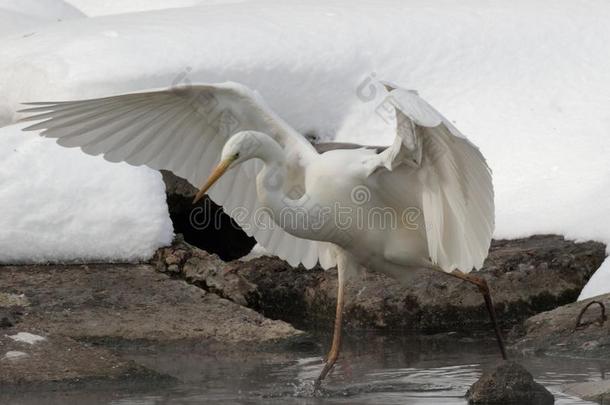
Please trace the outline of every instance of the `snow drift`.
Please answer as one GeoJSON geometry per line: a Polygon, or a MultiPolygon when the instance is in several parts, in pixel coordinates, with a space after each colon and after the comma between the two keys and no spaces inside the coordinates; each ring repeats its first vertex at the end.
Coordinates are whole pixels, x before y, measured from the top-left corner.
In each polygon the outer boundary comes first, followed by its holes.
{"type": "Polygon", "coordinates": [[[0,263],[23,263],[37,262],[142,260],[149,258],[159,246],[170,244],[173,235],[172,224],[168,217],[163,184],[160,173],[143,167],[133,167],[124,163],[112,165],[100,158],[87,155],[78,150],[62,148],[52,140],[43,138],[34,133],[23,133],[21,124],[0,128],[0,205],[2,212],[0,219],[0,263]]]}
{"type": "Polygon", "coordinates": [[[66,20],[86,17],[83,13],[69,4],[61,0],[48,0],[44,1],[30,0],[0,0],[0,37],[5,35],[14,34],[26,34],[28,30],[32,30],[47,24],[60,22],[66,20]]]}
{"type": "Polygon", "coordinates": [[[127,1],[123,0],[69,0],[69,3],[75,6],[89,16],[96,16],[127,13],[174,8],[186,7],[198,4],[209,3],[241,2],[247,0],[131,0],[127,1]]]}

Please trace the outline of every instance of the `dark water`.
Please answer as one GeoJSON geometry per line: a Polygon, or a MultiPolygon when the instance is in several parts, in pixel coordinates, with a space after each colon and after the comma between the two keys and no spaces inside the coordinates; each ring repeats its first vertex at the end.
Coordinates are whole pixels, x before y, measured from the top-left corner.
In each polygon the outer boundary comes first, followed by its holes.
{"type": "MultiPolygon", "coordinates": [[[[463,396],[468,388],[479,376],[482,368],[497,362],[498,356],[493,341],[452,337],[434,338],[413,338],[361,335],[347,340],[340,363],[328,378],[321,393],[314,394],[312,382],[321,369],[321,348],[315,345],[305,345],[288,348],[272,348],[262,351],[255,346],[248,350],[221,354],[209,347],[194,345],[176,345],[161,347],[124,347],[120,349],[124,355],[149,368],[176,378],[177,382],[169,384],[138,384],[127,387],[108,385],[64,392],[43,391],[12,396],[6,403],[27,405],[40,404],[102,404],[125,405],[196,404],[214,403],[231,404],[434,404],[467,404],[463,396]]],[[[536,379],[554,393],[558,404],[582,404],[589,403],[561,393],[561,386],[567,383],[599,380],[610,367],[605,361],[531,357],[518,360],[535,375],[536,379]]],[[[328,338],[324,336],[321,340],[325,345],[328,338]]]]}

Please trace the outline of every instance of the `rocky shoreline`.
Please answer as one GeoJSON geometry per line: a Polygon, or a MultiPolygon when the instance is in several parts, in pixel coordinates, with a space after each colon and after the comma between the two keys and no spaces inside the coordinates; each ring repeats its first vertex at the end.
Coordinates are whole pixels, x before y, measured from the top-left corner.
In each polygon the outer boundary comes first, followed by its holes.
{"type": "Polygon", "coordinates": [[[174,341],[198,341],[220,348],[236,348],[254,345],[272,344],[277,341],[298,336],[303,333],[285,322],[271,320],[252,310],[185,282],[160,273],[149,264],[95,264],[97,265],[3,266],[0,272],[0,317],[5,322],[0,331],[0,385],[3,391],[23,389],[40,384],[72,384],[105,380],[113,381],[161,377],[135,363],[123,360],[112,351],[112,346],[121,343],[146,341],[161,344],[174,341]],[[40,337],[40,341],[30,342],[14,339],[20,332],[40,337]]]}
{"type": "MultiPolygon", "coordinates": [[[[159,271],[181,278],[242,305],[246,305],[272,319],[280,319],[307,329],[330,325],[334,319],[337,283],[336,270],[294,268],[276,257],[260,257],[246,262],[236,261],[225,263],[213,255],[192,247],[178,238],[172,247],[158,250],[153,261],[159,271]]],[[[484,267],[477,273],[488,280],[500,321],[506,327],[511,327],[534,315],[575,301],[580,291],[605,258],[605,245],[595,242],[574,243],[556,235],[543,235],[523,239],[494,241],[484,267]]],[[[411,285],[403,286],[387,276],[373,273],[365,273],[348,281],[345,323],[347,328],[431,333],[448,332],[475,332],[489,327],[489,320],[482,298],[475,287],[456,279],[422,271],[414,276],[411,285]]]]}
{"type": "MultiPolygon", "coordinates": [[[[5,391],[25,390],[35,386],[68,386],[102,382],[171,380],[133,361],[124,359],[112,348],[115,344],[146,342],[155,344],[188,341],[236,353],[251,351],[253,347],[283,347],[277,343],[309,341],[306,331],[329,329],[334,315],[336,272],[291,267],[280,259],[269,257],[226,262],[177,238],[172,246],[158,251],[150,263],[34,266],[2,266],[0,273],[0,386],[5,391]],[[41,341],[33,343],[12,339],[21,332],[43,337],[41,341]]],[[[501,323],[508,335],[512,356],[537,354],[610,358],[608,324],[596,322],[599,308],[590,308],[583,318],[583,326],[573,331],[579,312],[587,302],[574,303],[578,293],[605,257],[605,245],[595,242],[575,243],[553,235],[542,235],[524,239],[494,241],[489,256],[480,274],[489,281],[501,323]]],[[[378,274],[364,274],[349,281],[346,329],[420,334],[457,333],[461,335],[489,334],[489,322],[479,293],[469,285],[423,272],[415,276],[410,286],[399,286],[393,280],[378,274]]],[[[597,299],[609,307],[609,295],[597,299]]]]}

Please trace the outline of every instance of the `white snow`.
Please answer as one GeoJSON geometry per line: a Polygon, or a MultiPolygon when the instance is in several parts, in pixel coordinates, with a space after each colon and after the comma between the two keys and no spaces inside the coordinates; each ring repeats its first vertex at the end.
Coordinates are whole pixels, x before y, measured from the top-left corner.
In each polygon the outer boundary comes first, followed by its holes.
{"type": "Polygon", "coordinates": [[[3,357],[1,358],[4,360],[16,360],[30,356],[27,353],[19,351],[7,351],[3,357]]]}
{"type": "Polygon", "coordinates": [[[125,164],[110,164],[101,158],[83,154],[80,150],[62,148],[50,139],[43,138],[34,133],[21,132],[22,124],[0,128],[0,205],[2,212],[0,223],[0,263],[88,261],[135,261],[149,258],[159,246],[170,244],[173,234],[172,224],[168,216],[163,184],[160,173],[144,167],[135,167],[125,164]]]}
{"type": "Polygon", "coordinates": [[[46,338],[42,336],[37,335],[27,332],[19,332],[18,334],[7,336],[11,339],[18,342],[27,343],[33,345],[40,342],[45,341],[46,341],[46,338]]]}
{"type": "Polygon", "coordinates": [[[32,34],[28,32],[46,24],[59,22],[66,20],[85,17],[85,15],[77,9],[62,0],[0,0],[0,36],[19,33],[26,34],[32,34]]]}
{"type": "Polygon", "coordinates": [[[600,267],[593,275],[581,292],[578,301],[594,297],[600,295],[605,294],[610,292],[610,259],[607,258],[600,267]]]}
{"type": "Polygon", "coordinates": [[[68,1],[89,16],[95,16],[127,13],[174,8],[188,7],[193,5],[202,4],[237,3],[249,0],[128,0],[106,0],[102,1],[98,0],[70,0],[68,1]]]}
{"type": "MultiPolygon", "coordinates": [[[[375,113],[381,99],[380,89],[370,90],[368,79],[385,79],[416,90],[449,118],[482,149],[494,171],[497,223],[496,238],[520,237],[538,233],[557,233],[576,240],[594,239],[610,244],[610,166],[607,159],[610,149],[610,56],[606,47],[610,40],[610,3],[600,0],[515,1],[451,0],[381,0],[376,2],[311,0],[304,4],[274,0],[261,0],[242,3],[213,4],[71,21],[41,29],[35,36],[0,40],[0,123],[14,122],[19,101],[80,98],[175,84],[183,81],[200,82],[238,81],[258,90],[274,109],[301,132],[315,132],[319,137],[379,144],[391,142],[391,126],[375,113]]],[[[610,291],[610,283],[600,281],[599,291],[610,291]]]]}

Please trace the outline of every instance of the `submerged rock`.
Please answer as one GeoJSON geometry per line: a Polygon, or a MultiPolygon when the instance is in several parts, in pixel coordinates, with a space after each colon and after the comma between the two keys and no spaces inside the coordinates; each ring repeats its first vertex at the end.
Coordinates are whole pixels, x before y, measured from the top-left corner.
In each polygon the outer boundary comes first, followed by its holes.
{"type": "Polygon", "coordinates": [[[107,349],[95,346],[91,346],[66,337],[54,336],[34,344],[11,339],[5,336],[0,336],[0,402],[4,395],[14,391],[29,391],[35,386],[48,385],[52,388],[66,387],[77,384],[90,383],[99,383],[103,381],[127,382],[139,379],[150,381],[152,379],[158,380],[167,378],[134,363],[120,358],[107,349]]]}
{"type": "Polygon", "coordinates": [[[531,374],[522,366],[517,363],[510,361],[504,361],[495,367],[485,371],[479,379],[471,387],[467,392],[466,396],[470,404],[493,404],[538,405],[550,405],[554,404],[554,397],[545,387],[535,382],[531,374]]]}
{"type": "Polygon", "coordinates": [[[525,321],[522,331],[515,331],[520,336],[514,348],[526,354],[533,353],[552,355],[565,355],[595,358],[610,358],[610,321],[606,320],[610,306],[610,293],[601,296],[559,307],[551,311],[544,312],[531,317],[525,321]],[[587,308],[577,326],[578,317],[586,306],[587,308]]]}

